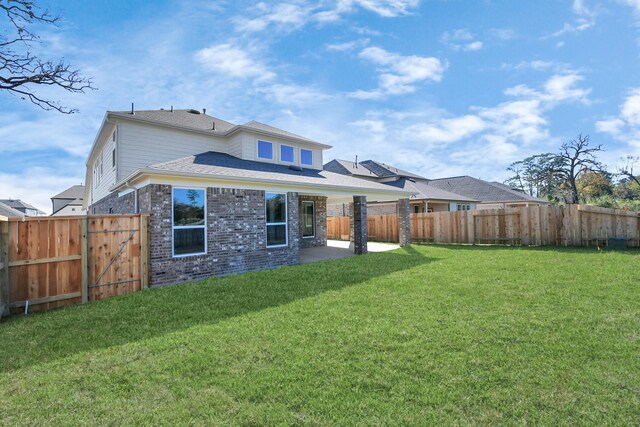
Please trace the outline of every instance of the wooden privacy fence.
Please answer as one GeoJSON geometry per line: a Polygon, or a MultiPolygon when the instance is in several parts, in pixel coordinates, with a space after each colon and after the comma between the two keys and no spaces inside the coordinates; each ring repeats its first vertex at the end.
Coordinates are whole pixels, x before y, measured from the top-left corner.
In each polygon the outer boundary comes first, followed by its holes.
{"type": "Polygon", "coordinates": [[[0,219],[0,315],[29,311],[42,311],[73,303],[82,303],[137,291],[148,287],[149,236],[148,232],[149,214],[134,215],[113,215],[78,217],[45,217],[0,219]]]}
{"type": "MultiPolygon", "coordinates": [[[[495,244],[569,246],[605,246],[609,238],[625,238],[627,246],[640,247],[640,213],[580,205],[566,205],[564,206],[537,206],[517,208],[411,214],[411,241],[419,242],[478,244],[495,244]]],[[[377,215],[368,217],[368,231],[370,240],[375,241],[398,242],[399,225],[397,215],[377,215]]],[[[335,230],[334,222],[346,220],[348,225],[348,218],[330,217],[327,221],[328,238],[333,239],[341,238],[332,232],[335,230]]]]}

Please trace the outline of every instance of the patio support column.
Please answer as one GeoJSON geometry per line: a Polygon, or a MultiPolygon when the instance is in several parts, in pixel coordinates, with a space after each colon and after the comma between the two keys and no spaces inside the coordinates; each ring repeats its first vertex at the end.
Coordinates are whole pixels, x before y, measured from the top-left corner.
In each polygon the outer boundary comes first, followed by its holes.
{"type": "Polygon", "coordinates": [[[349,240],[352,244],[354,241],[354,203],[352,202],[348,204],[349,216],[349,240]]]}
{"type": "Polygon", "coordinates": [[[353,223],[353,231],[354,251],[355,255],[366,254],[367,252],[368,232],[367,227],[367,213],[366,196],[353,196],[354,201],[352,213],[353,223]]]}
{"type": "Polygon", "coordinates": [[[399,242],[400,246],[404,246],[411,243],[410,230],[410,203],[408,198],[403,199],[399,199],[397,205],[398,205],[399,227],[399,242]]]}

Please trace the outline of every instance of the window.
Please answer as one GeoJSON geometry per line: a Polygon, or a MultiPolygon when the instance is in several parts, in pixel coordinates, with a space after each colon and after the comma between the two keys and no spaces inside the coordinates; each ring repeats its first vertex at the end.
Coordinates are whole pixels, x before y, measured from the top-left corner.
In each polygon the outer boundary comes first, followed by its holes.
{"type": "Polygon", "coordinates": [[[281,161],[290,162],[294,162],[294,149],[292,146],[282,145],[280,147],[280,159],[281,161]]]}
{"type": "Polygon", "coordinates": [[[302,214],[303,238],[310,238],[315,237],[315,207],[313,201],[302,201],[302,214]]]}
{"type": "Polygon", "coordinates": [[[416,204],[415,206],[414,204],[414,213],[420,213],[420,206],[416,204]]]}
{"type": "Polygon", "coordinates": [[[112,167],[115,168],[116,162],[116,152],[115,147],[112,151],[112,167]]]}
{"type": "Polygon", "coordinates": [[[206,232],[205,191],[202,189],[191,189],[173,188],[173,253],[174,257],[191,255],[201,255],[206,253],[206,232]]]}
{"type": "Polygon", "coordinates": [[[258,158],[267,159],[273,159],[273,144],[270,142],[258,140],[258,158]]]}
{"type": "Polygon", "coordinates": [[[312,165],[313,163],[313,152],[310,150],[305,149],[301,149],[301,163],[307,165],[312,165]]]}
{"type": "Polygon", "coordinates": [[[457,204],[457,209],[458,211],[462,211],[466,210],[466,211],[470,210],[470,205],[468,204],[457,204]]]}
{"type": "Polygon", "coordinates": [[[267,236],[267,247],[275,247],[286,246],[288,238],[287,225],[287,211],[286,194],[266,193],[266,214],[267,236]]]}

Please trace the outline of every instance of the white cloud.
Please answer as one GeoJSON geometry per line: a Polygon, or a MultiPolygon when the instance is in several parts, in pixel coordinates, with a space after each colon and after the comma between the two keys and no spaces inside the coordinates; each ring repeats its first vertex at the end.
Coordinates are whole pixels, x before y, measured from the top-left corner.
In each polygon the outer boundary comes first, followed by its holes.
{"type": "Polygon", "coordinates": [[[633,8],[635,12],[640,14],[640,0],[616,0],[621,4],[633,8]]]}
{"type": "Polygon", "coordinates": [[[462,28],[464,29],[458,29],[448,32],[443,33],[440,38],[441,42],[456,51],[462,50],[465,51],[477,51],[483,48],[483,42],[476,40],[473,34],[468,29],[462,28]]]}
{"type": "Polygon", "coordinates": [[[424,143],[428,145],[445,144],[455,142],[468,137],[484,130],[487,125],[483,119],[475,115],[467,115],[448,119],[443,119],[435,123],[421,123],[408,127],[405,132],[406,137],[417,138],[424,143]]]}
{"type": "Polygon", "coordinates": [[[514,39],[518,36],[514,29],[508,28],[494,28],[489,30],[489,35],[499,40],[504,41],[509,41],[514,39]]]}
{"type": "Polygon", "coordinates": [[[331,51],[335,51],[342,52],[354,50],[362,47],[368,45],[370,39],[360,39],[342,43],[326,44],[325,46],[326,50],[331,51]]]}
{"type": "Polygon", "coordinates": [[[416,88],[415,84],[430,81],[438,82],[442,79],[442,75],[447,66],[438,59],[433,57],[424,57],[412,55],[406,56],[384,50],[378,47],[368,47],[361,51],[359,57],[373,63],[377,66],[379,87],[371,91],[357,91],[350,93],[351,97],[362,99],[374,99],[383,97],[387,95],[396,95],[414,92],[416,88]]]}
{"type": "Polygon", "coordinates": [[[338,21],[345,15],[353,13],[359,10],[365,10],[386,18],[391,18],[408,15],[420,4],[420,0],[339,0],[335,1],[323,1],[316,3],[305,1],[282,3],[271,5],[264,2],[260,2],[246,12],[257,16],[252,18],[240,17],[235,17],[236,30],[240,32],[259,32],[271,27],[283,32],[289,32],[297,30],[311,23],[329,23],[338,21]]]}
{"type": "Polygon", "coordinates": [[[629,145],[636,150],[635,155],[640,154],[640,87],[631,89],[619,108],[619,113],[618,117],[612,117],[596,122],[595,126],[598,131],[610,135],[614,138],[629,145]]]}
{"type": "Polygon", "coordinates": [[[587,30],[595,26],[597,14],[595,10],[587,6],[585,0],[573,0],[572,7],[573,13],[577,16],[573,23],[565,23],[561,29],[543,38],[553,38],[562,36],[566,34],[577,33],[587,30]]]}
{"type": "Polygon", "coordinates": [[[242,49],[229,43],[224,43],[211,46],[197,51],[194,56],[197,61],[209,70],[224,74],[231,77],[238,78],[255,78],[259,80],[268,80],[272,79],[276,76],[274,72],[269,71],[265,65],[258,60],[253,58],[248,51],[242,49]]]}

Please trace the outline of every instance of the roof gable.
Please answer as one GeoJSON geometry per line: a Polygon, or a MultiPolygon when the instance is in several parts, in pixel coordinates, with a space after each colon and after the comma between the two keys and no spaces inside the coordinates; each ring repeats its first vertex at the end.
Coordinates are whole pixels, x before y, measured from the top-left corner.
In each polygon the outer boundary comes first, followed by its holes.
{"type": "Polygon", "coordinates": [[[540,203],[549,203],[546,201],[511,189],[507,186],[489,182],[468,176],[453,177],[430,180],[429,184],[439,188],[484,202],[519,202],[528,201],[540,203]]]}

